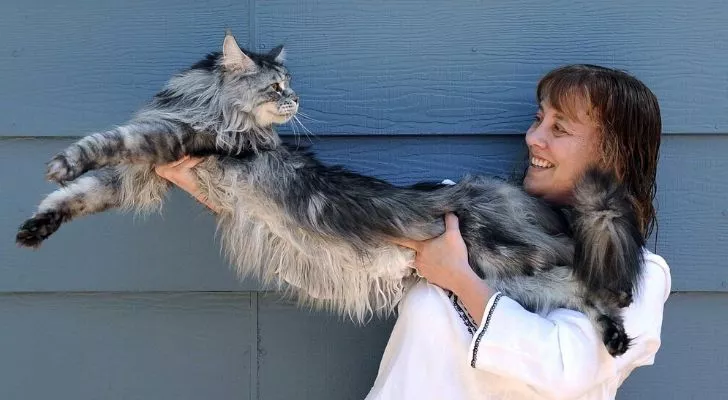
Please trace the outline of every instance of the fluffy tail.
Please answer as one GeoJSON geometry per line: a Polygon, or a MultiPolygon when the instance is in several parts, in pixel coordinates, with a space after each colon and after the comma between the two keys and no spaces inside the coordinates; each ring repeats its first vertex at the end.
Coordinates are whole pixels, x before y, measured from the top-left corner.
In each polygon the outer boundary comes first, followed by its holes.
{"type": "Polygon", "coordinates": [[[636,214],[631,198],[612,173],[591,169],[585,175],[576,188],[574,205],[573,232],[575,243],[575,252],[574,267],[577,278],[586,284],[590,291],[601,291],[605,289],[614,293],[617,297],[621,306],[625,306],[630,303],[642,271],[642,248],[646,242],[640,231],[636,214]]]}

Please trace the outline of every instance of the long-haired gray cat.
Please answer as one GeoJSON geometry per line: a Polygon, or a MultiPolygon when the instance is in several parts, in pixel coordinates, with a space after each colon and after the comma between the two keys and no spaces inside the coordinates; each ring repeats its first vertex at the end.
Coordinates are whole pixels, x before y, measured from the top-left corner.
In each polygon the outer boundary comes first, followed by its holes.
{"type": "Polygon", "coordinates": [[[65,185],[42,200],[36,213],[21,226],[16,239],[21,246],[37,247],[63,224],[75,218],[118,207],[144,212],[158,209],[170,184],[153,173],[154,166],[177,160],[184,155],[210,156],[195,169],[206,197],[220,210],[217,216],[223,247],[241,276],[252,275],[292,291],[302,303],[321,306],[360,321],[375,313],[392,311],[412,279],[412,251],[391,244],[390,239],[398,237],[423,240],[444,232],[443,214],[456,212],[473,268],[494,287],[536,312],[562,307],[583,311],[590,317],[612,355],[624,354],[630,341],[623,328],[620,308],[628,305],[641,273],[643,240],[628,195],[609,174],[591,170],[577,187],[576,206],[560,210],[524,193],[518,186],[483,176],[467,176],[455,185],[420,185],[401,187],[319,162],[312,154],[283,144],[272,126],[289,121],[298,110],[298,98],[290,86],[280,47],[264,55],[241,50],[228,31],[221,53],[214,53],[174,77],[130,122],[109,131],[88,135],[55,156],[48,164],[47,178],[65,185]]]}

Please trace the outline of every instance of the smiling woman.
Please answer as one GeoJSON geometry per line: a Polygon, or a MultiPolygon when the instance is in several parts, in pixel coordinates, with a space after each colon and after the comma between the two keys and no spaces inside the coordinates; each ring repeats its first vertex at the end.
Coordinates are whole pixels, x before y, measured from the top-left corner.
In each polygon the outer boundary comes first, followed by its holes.
{"type": "MultiPolygon", "coordinates": [[[[617,358],[611,356],[586,314],[563,308],[544,313],[531,311],[506,294],[497,291],[473,272],[457,216],[447,214],[445,234],[422,243],[401,237],[396,243],[416,250],[415,268],[428,282],[417,283],[399,304],[399,316],[383,356],[377,377],[367,399],[529,399],[552,398],[613,399],[618,388],[634,368],[652,363],[660,344],[663,307],[670,291],[671,281],[669,267],[661,257],[643,248],[644,272],[633,302],[621,310],[628,336],[634,338],[625,353],[617,358]]],[[[615,172],[628,192],[636,209],[641,233],[646,237],[654,221],[653,197],[661,128],[660,112],[655,96],[638,80],[622,72],[589,65],[574,65],[556,70],[544,77],[538,87],[539,111],[525,138],[531,159],[524,181],[526,191],[549,202],[591,210],[599,217],[583,224],[593,226],[616,217],[590,190],[575,192],[575,184],[589,167],[596,165],[615,172]]],[[[193,158],[158,169],[157,173],[193,194],[199,193],[199,187],[188,171],[201,160],[193,158]]],[[[595,247],[606,250],[611,243],[599,242],[595,247]]],[[[574,230],[585,228],[576,223],[574,230]]],[[[596,268],[593,275],[604,273],[596,268]]]]}
{"type": "MultiPolygon", "coordinates": [[[[458,218],[448,214],[446,231],[442,236],[423,242],[409,241],[406,245],[418,251],[414,266],[433,285],[421,283],[415,286],[400,305],[399,316],[385,351],[376,381],[367,399],[530,399],[553,398],[586,399],[614,399],[619,387],[636,367],[652,364],[660,346],[663,308],[671,287],[670,269],[663,258],[644,249],[644,273],[640,287],[631,305],[622,310],[628,334],[635,339],[625,354],[616,359],[610,358],[583,314],[561,309],[544,314],[530,312],[511,298],[497,291],[470,272],[468,250],[459,231],[458,218]]],[[[595,165],[615,172],[632,197],[642,234],[648,236],[656,218],[653,206],[658,151],[660,145],[661,119],[657,99],[644,84],[624,72],[590,65],[571,65],[551,71],[539,83],[537,91],[539,110],[525,137],[531,160],[523,181],[525,191],[560,205],[585,204],[584,193],[574,191],[575,184],[589,167],[595,165]]],[[[601,211],[607,205],[591,202],[601,211]]]]}
{"type": "Polygon", "coordinates": [[[656,175],[662,128],[659,104],[653,93],[639,80],[623,72],[592,65],[570,65],[552,71],[540,80],[537,90],[539,109],[532,125],[525,136],[531,162],[524,179],[524,186],[530,193],[558,203],[570,203],[570,192],[581,173],[589,165],[597,165],[605,169],[613,170],[633,195],[643,234],[649,235],[655,222],[655,210],[653,204],[656,192],[656,175]]]}

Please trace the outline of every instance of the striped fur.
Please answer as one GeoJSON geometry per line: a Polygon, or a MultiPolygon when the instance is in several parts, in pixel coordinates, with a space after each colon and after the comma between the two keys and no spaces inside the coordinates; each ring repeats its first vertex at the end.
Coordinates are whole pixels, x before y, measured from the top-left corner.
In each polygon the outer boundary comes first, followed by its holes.
{"type": "Polygon", "coordinates": [[[283,144],[271,126],[287,121],[297,112],[298,98],[288,85],[288,73],[281,63],[281,48],[263,55],[240,50],[228,33],[221,54],[213,54],[171,80],[152,102],[127,124],[108,132],[86,136],[50,160],[47,178],[67,185],[46,197],[36,213],[21,226],[16,239],[21,246],[37,247],[66,221],[116,207],[143,212],[160,208],[169,184],[154,174],[153,168],[188,154],[210,156],[195,169],[203,194],[219,209],[218,230],[224,250],[241,277],[254,275],[263,282],[291,292],[302,304],[325,308],[362,322],[373,315],[391,313],[411,282],[417,279],[411,267],[414,253],[389,243],[391,237],[428,239],[444,232],[443,214],[456,212],[474,270],[492,285],[536,313],[562,307],[583,311],[589,316],[612,355],[622,354],[629,346],[619,309],[628,303],[640,277],[642,241],[627,194],[619,190],[612,175],[590,170],[578,187],[577,205],[572,209],[557,209],[525,193],[520,187],[484,176],[467,176],[454,185],[417,185],[406,188],[319,162],[313,153],[283,144]]]}

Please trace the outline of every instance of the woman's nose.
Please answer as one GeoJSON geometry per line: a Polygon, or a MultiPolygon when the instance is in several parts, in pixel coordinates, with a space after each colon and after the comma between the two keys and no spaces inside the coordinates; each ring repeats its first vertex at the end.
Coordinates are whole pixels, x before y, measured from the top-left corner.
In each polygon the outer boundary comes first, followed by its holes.
{"type": "Polygon", "coordinates": [[[546,133],[542,123],[541,125],[533,127],[527,131],[525,139],[528,147],[534,146],[543,148],[546,147],[546,133]]]}

